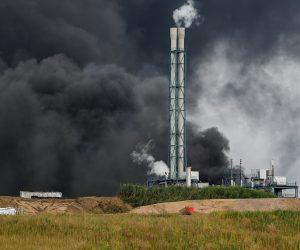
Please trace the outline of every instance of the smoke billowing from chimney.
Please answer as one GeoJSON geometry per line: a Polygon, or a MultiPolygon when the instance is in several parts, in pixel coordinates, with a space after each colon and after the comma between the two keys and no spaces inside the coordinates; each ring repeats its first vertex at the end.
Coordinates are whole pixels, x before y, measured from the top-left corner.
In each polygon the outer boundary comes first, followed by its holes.
{"type": "Polygon", "coordinates": [[[187,28],[191,27],[194,22],[197,26],[200,22],[200,15],[194,5],[195,5],[193,0],[187,0],[187,2],[179,8],[173,11],[173,17],[175,24],[179,27],[183,26],[186,28],[187,28]]]}

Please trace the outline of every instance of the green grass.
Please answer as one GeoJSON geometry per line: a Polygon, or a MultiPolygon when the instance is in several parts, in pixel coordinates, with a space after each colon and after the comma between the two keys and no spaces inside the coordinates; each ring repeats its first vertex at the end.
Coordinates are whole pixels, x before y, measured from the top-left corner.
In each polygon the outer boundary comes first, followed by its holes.
{"type": "Polygon", "coordinates": [[[189,216],[173,215],[131,215],[127,214],[109,215],[70,215],[48,216],[30,216],[0,217],[0,249],[109,249],[181,249],[256,249],[300,249],[300,212],[282,211],[274,212],[247,212],[243,213],[231,212],[189,216]]]}
{"type": "Polygon", "coordinates": [[[126,184],[121,187],[119,193],[120,198],[125,202],[130,204],[133,206],[140,206],[164,202],[180,201],[185,200],[217,199],[224,199],[247,198],[276,198],[273,194],[261,191],[238,187],[227,187],[219,186],[203,188],[202,189],[193,187],[189,188],[182,186],[157,187],[147,188],[146,186],[126,184]]]}

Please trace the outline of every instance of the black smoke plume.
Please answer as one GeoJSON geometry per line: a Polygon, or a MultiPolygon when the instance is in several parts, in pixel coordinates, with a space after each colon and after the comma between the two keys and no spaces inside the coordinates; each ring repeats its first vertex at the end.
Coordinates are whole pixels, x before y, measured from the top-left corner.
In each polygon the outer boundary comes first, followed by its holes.
{"type": "MultiPolygon", "coordinates": [[[[153,153],[157,159],[167,162],[168,144],[168,80],[166,75],[168,64],[157,61],[168,61],[168,28],[173,23],[165,21],[164,32],[156,34],[157,40],[153,37],[153,30],[147,22],[137,25],[135,8],[141,7],[152,12],[155,5],[162,8],[158,16],[162,20],[167,16],[172,16],[170,10],[180,6],[180,1],[162,3],[158,1],[129,2],[93,0],[82,1],[76,0],[72,1],[2,0],[0,6],[0,156],[0,194],[16,194],[21,190],[59,190],[68,196],[91,195],[111,195],[116,193],[120,184],[127,182],[145,182],[147,169],[136,166],[131,162],[130,154],[137,144],[153,139],[155,146],[153,153]],[[163,49],[157,49],[162,39],[163,49]],[[151,44],[145,42],[149,37],[151,44]],[[151,49],[153,54],[148,54],[151,49]]],[[[195,170],[199,170],[203,179],[218,183],[222,170],[227,164],[226,152],[230,149],[228,140],[215,128],[199,132],[190,125],[188,138],[189,160],[195,170]]]]}
{"type": "Polygon", "coordinates": [[[191,126],[189,127],[188,140],[188,155],[189,163],[194,171],[199,171],[200,176],[202,182],[207,182],[215,184],[222,184],[222,180],[224,177],[224,168],[229,165],[227,154],[230,148],[229,146],[229,142],[223,134],[219,132],[218,128],[213,127],[203,131],[198,132],[191,126]]]}

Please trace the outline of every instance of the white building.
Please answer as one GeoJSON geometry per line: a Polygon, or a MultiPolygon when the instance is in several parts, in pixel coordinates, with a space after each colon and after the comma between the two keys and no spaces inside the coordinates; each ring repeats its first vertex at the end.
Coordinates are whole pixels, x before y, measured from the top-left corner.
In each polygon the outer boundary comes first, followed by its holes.
{"type": "Polygon", "coordinates": [[[20,193],[20,197],[23,198],[29,199],[33,198],[48,199],[58,199],[62,198],[62,193],[60,192],[35,192],[21,191],[20,193]]]}

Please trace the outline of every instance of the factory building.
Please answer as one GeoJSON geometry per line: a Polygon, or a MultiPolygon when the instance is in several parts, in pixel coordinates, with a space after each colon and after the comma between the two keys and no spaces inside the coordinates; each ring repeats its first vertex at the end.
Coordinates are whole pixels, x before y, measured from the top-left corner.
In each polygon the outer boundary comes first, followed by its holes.
{"type": "Polygon", "coordinates": [[[241,165],[239,166],[232,167],[225,169],[223,183],[226,186],[241,186],[247,188],[261,190],[272,193],[279,197],[284,198],[298,198],[298,186],[296,182],[288,182],[286,176],[279,176],[275,175],[274,161],[272,159],[271,168],[269,169],[252,169],[250,174],[246,174],[241,165]]]}
{"type": "Polygon", "coordinates": [[[34,198],[39,199],[61,199],[62,197],[62,193],[60,192],[34,192],[24,191],[20,191],[20,197],[26,199],[30,199],[34,198]]]}

